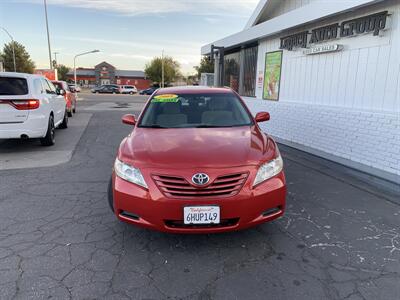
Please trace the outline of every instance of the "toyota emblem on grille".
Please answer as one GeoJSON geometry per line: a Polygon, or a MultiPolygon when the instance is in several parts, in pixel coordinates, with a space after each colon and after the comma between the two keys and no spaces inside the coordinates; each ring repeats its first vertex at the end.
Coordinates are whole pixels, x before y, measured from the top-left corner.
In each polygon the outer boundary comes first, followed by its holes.
{"type": "Polygon", "coordinates": [[[209,181],[209,176],[207,174],[203,173],[198,173],[192,176],[192,182],[197,185],[204,185],[208,183],[209,181]]]}

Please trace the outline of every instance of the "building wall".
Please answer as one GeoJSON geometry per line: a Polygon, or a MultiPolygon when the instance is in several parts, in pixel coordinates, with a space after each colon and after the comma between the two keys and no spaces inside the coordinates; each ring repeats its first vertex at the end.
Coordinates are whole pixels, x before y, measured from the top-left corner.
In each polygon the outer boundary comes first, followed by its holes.
{"type": "MultiPolygon", "coordinates": [[[[122,85],[134,85],[136,86],[138,90],[146,89],[150,87],[151,83],[151,81],[143,78],[127,77],[117,77],[115,81],[116,81],[115,84],[122,85]]],[[[87,76],[77,76],[77,82],[81,82],[82,79],[84,82],[88,82],[89,85],[95,85],[96,81],[96,77],[94,76],[91,77],[87,76]]],[[[73,75],[67,75],[67,77],[69,81],[73,81],[74,79],[73,75]]]]}
{"type": "Polygon", "coordinates": [[[151,84],[151,81],[146,79],[141,78],[137,78],[117,77],[116,82],[116,84],[121,85],[134,85],[139,90],[141,90],[149,88],[151,84]]]}
{"type": "MultiPolygon", "coordinates": [[[[88,76],[77,76],[77,81],[83,80],[84,81],[95,81],[95,77],[93,76],[94,77],[88,76]]],[[[72,81],[73,83],[74,79],[74,76],[72,75],[67,75],[67,79],[68,81],[72,81]]]]}
{"type": "Polygon", "coordinates": [[[110,84],[116,84],[115,74],[116,70],[115,67],[110,64],[106,62],[99,63],[101,64],[96,65],[94,70],[95,72],[95,82],[101,84],[102,80],[108,80],[110,84]]]}
{"type": "MultiPolygon", "coordinates": [[[[391,174],[400,175],[400,84],[399,80],[400,66],[400,32],[399,25],[400,1],[390,0],[368,7],[316,24],[311,24],[293,31],[284,32],[281,36],[330,24],[385,10],[391,12],[389,29],[384,32],[382,37],[369,34],[348,38],[342,38],[332,42],[344,45],[344,49],[339,52],[304,56],[301,50],[283,52],[280,98],[278,102],[262,100],[262,86],[257,85],[256,98],[246,99],[253,112],[264,110],[271,111],[271,122],[261,124],[267,132],[290,143],[299,144],[391,174]]],[[[261,41],[259,48],[257,74],[264,74],[265,52],[278,50],[280,43],[279,37],[261,41]]]]}

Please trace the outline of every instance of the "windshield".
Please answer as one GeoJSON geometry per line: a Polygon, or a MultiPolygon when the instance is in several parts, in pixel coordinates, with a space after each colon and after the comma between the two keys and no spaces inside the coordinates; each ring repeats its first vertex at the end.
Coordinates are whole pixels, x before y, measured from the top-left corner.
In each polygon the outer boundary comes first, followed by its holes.
{"type": "Polygon", "coordinates": [[[5,77],[0,77],[0,95],[24,95],[28,94],[28,87],[27,80],[23,78],[5,77]]]}
{"type": "Polygon", "coordinates": [[[196,128],[219,127],[248,126],[253,124],[252,120],[247,111],[236,95],[230,93],[224,94],[171,94],[157,95],[152,98],[147,108],[144,112],[138,127],[161,128],[196,128]]]}

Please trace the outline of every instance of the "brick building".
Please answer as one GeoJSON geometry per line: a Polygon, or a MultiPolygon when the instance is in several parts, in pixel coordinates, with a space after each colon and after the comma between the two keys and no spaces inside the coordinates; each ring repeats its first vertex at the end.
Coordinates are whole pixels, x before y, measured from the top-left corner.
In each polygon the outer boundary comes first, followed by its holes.
{"type": "Polygon", "coordinates": [[[241,94],[252,111],[270,111],[272,121],[260,124],[264,130],[283,143],[394,181],[400,180],[400,0],[365,0],[343,1],[309,0],[261,0],[243,31],[210,43],[201,48],[203,56],[213,54],[215,61],[215,84],[229,86],[241,94]]]}
{"type": "MultiPolygon", "coordinates": [[[[150,87],[151,81],[146,79],[144,71],[126,70],[118,70],[112,65],[106,62],[102,62],[93,68],[77,68],[77,81],[79,85],[84,86],[95,86],[107,84],[130,85],[136,86],[138,90],[146,89],[150,87]]],[[[74,82],[74,75],[73,71],[69,71],[67,75],[68,81],[74,82]]]]}

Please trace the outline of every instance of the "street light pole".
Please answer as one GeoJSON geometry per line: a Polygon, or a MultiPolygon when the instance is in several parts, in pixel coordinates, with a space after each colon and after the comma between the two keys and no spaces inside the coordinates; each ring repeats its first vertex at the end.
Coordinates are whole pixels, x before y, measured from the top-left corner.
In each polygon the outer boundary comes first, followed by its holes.
{"type": "Polygon", "coordinates": [[[90,51],[78,54],[74,56],[74,79],[75,93],[75,97],[77,97],[77,93],[76,89],[77,85],[77,81],[76,66],[76,61],[77,57],[93,53],[101,52],[98,50],[93,50],[91,51],[90,51]]]}
{"type": "Polygon", "coordinates": [[[10,38],[12,43],[13,59],[14,68],[14,72],[16,72],[16,66],[15,49],[15,43],[13,37],[4,27],[0,27],[10,38]]]}
{"type": "Polygon", "coordinates": [[[52,64],[51,52],[50,39],[48,23],[47,8],[47,4],[46,0],[44,0],[45,17],[46,23],[47,36],[48,46],[49,57],[50,69],[53,69],[52,64]]]}

